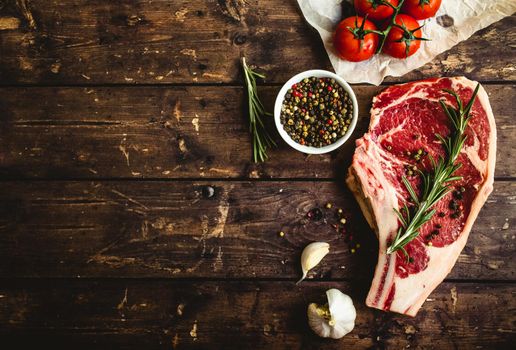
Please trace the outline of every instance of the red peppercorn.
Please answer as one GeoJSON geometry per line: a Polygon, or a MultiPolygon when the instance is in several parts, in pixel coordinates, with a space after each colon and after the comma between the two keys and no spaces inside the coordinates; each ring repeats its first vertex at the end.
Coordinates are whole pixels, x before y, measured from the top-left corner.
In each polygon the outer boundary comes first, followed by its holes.
{"type": "Polygon", "coordinates": [[[303,139],[301,139],[299,143],[302,145],[306,144],[305,143],[305,140],[303,139]]]}
{"type": "Polygon", "coordinates": [[[332,91],[332,87],[330,86],[328,86],[327,89],[328,91],[332,91]]]}
{"type": "Polygon", "coordinates": [[[307,96],[308,94],[308,97],[312,97],[313,96],[312,92],[308,92],[307,96]]]}
{"type": "Polygon", "coordinates": [[[333,122],[330,118],[327,122],[328,125],[332,125],[333,123],[333,122]]]}
{"type": "Polygon", "coordinates": [[[293,84],[292,87],[292,89],[297,89],[297,84],[293,84]]]}
{"type": "Polygon", "coordinates": [[[325,131],[324,133],[324,130],[320,130],[320,135],[324,135],[325,131]]]}

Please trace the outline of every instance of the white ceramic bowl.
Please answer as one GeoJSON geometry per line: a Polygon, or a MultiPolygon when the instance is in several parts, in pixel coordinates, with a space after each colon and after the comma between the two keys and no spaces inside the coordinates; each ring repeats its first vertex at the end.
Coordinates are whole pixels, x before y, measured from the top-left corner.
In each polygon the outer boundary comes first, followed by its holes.
{"type": "Polygon", "coordinates": [[[347,82],[337,75],[329,71],[321,70],[307,70],[296,75],[286,82],[279,92],[275,101],[274,116],[276,127],[283,140],[293,148],[301,152],[309,154],[321,154],[333,151],[343,145],[348,140],[355,128],[358,117],[358,105],[354,92],[347,82]],[[314,147],[302,145],[292,140],[281,124],[280,117],[282,105],[286,94],[293,84],[297,83],[306,78],[315,77],[320,78],[333,78],[337,83],[343,87],[350,97],[352,101],[353,109],[352,120],[345,135],[338,139],[333,143],[329,145],[321,147],[314,147]]]}

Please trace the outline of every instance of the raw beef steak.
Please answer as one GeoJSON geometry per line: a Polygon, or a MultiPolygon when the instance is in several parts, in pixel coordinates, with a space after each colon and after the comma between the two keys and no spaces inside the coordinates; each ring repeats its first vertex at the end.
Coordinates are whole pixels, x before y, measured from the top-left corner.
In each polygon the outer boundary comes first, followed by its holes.
{"type": "Polygon", "coordinates": [[[482,206],[492,190],[495,164],[496,142],[495,122],[486,92],[480,87],[466,131],[467,139],[458,159],[462,166],[455,174],[462,176],[462,180],[452,182],[452,190],[434,206],[436,213],[431,220],[422,226],[419,236],[405,246],[409,259],[400,249],[392,254],[385,254],[395,236],[400,224],[394,210],[408,203],[409,195],[401,177],[406,176],[416,190],[421,189],[420,179],[414,167],[426,171],[432,169],[429,154],[436,160],[440,156],[446,157],[446,152],[434,134],[439,134],[445,137],[449,136],[451,124],[439,103],[439,99],[456,108],[454,98],[442,89],[453,90],[459,95],[465,105],[469,102],[477,83],[463,77],[431,79],[393,86],[386,89],[373,99],[369,132],[356,142],[356,149],[346,182],[358,201],[369,224],[376,232],[379,242],[379,255],[374,277],[366,302],[368,306],[414,316],[429,295],[451,270],[466,243],[471,228],[482,206]]]}

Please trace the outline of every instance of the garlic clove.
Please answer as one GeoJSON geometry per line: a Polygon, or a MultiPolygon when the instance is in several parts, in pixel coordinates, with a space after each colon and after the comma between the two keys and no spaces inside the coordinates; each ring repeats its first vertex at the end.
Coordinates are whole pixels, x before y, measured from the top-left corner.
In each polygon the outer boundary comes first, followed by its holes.
{"type": "Polygon", "coordinates": [[[331,326],[329,325],[325,316],[327,313],[329,316],[329,311],[326,304],[322,306],[314,303],[310,303],[308,307],[308,322],[310,327],[317,335],[321,337],[326,338],[330,337],[331,331],[331,326]]]}
{"type": "Polygon", "coordinates": [[[311,329],[318,335],[325,338],[329,338],[338,339],[351,332],[354,327],[356,316],[356,310],[350,297],[336,289],[331,289],[326,292],[328,301],[328,304],[322,306],[313,303],[308,306],[308,319],[311,329]]]}
{"type": "Polygon", "coordinates": [[[324,257],[329,253],[329,249],[330,245],[325,242],[313,242],[306,246],[302,252],[301,261],[302,272],[303,274],[300,280],[295,284],[298,284],[306,278],[308,271],[317,266],[324,257]]]}
{"type": "Polygon", "coordinates": [[[336,330],[344,335],[352,331],[354,327],[355,323],[356,315],[356,310],[354,306],[351,298],[337,289],[331,289],[326,292],[328,300],[328,305],[331,317],[335,324],[334,326],[336,330]]]}

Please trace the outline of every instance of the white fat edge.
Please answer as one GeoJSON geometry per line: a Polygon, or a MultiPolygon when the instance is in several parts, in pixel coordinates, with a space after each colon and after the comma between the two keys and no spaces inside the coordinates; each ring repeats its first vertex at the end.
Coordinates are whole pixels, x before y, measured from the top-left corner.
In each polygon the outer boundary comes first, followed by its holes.
{"type": "MultiPolygon", "coordinates": [[[[371,141],[369,133],[363,137],[364,143],[360,150],[363,156],[361,160],[365,166],[354,167],[355,171],[361,182],[364,196],[371,199],[371,207],[377,220],[379,247],[379,255],[374,279],[371,285],[378,287],[383,274],[384,267],[387,262],[387,241],[390,236],[398,230],[398,219],[395,213],[394,208],[398,209],[398,198],[400,196],[384,175],[384,170],[381,166],[382,163],[389,164],[389,162],[385,162],[386,153],[375,143],[371,141]],[[377,189],[377,195],[369,191],[371,187],[377,189]],[[369,176],[367,170],[370,170],[373,175],[369,176]],[[372,182],[372,185],[364,185],[370,182],[372,182]],[[378,189],[380,184],[383,189],[378,189]]],[[[380,296],[377,306],[380,307],[384,304],[390,290],[391,282],[395,275],[395,265],[396,255],[392,254],[389,266],[385,280],[384,287],[380,296]]],[[[374,299],[375,295],[370,297],[374,299]]]]}
{"type": "Polygon", "coordinates": [[[425,301],[428,296],[447,276],[455,264],[466,242],[468,235],[461,234],[457,240],[449,245],[444,247],[425,246],[429,257],[428,265],[425,270],[415,274],[412,274],[405,278],[397,276],[393,279],[396,286],[394,298],[392,302],[390,310],[393,311],[403,313],[411,307],[417,306],[417,308],[425,301]]]}
{"type": "Polygon", "coordinates": [[[362,186],[365,197],[370,197],[375,217],[383,221],[378,224],[379,238],[386,239],[391,232],[395,231],[398,227],[397,217],[393,209],[398,209],[398,195],[394,187],[390,183],[385,176],[381,164],[389,164],[389,162],[385,162],[385,153],[375,142],[371,141],[367,134],[367,150],[363,149],[363,155],[368,159],[361,159],[365,166],[359,168],[355,168],[363,184],[371,183],[371,186],[362,186]],[[378,191],[376,195],[370,191],[370,187],[374,188],[378,191]],[[370,170],[373,176],[368,176],[367,170],[370,170]],[[381,190],[379,187],[381,184],[381,190]]]}
{"type": "Polygon", "coordinates": [[[484,175],[486,171],[487,160],[482,160],[479,155],[480,141],[475,133],[474,141],[472,146],[464,146],[460,153],[464,153],[482,177],[482,184],[484,180],[484,175]]]}
{"type": "Polygon", "coordinates": [[[468,87],[473,90],[475,89],[477,82],[471,80],[463,76],[458,77],[448,78],[451,80],[452,88],[453,91],[457,91],[459,89],[463,87],[468,87]]]}
{"type": "MultiPolygon", "coordinates": [[[[481,160],[479,156],[480,142],[477,135],[473,129],[474,137],[474,141],[472,146],[464,146],[460,153],[465,153],[475,167],[480,173],[482,177],[482,183],[483,183],[487,168],[487,160],[481,160]]],[[[479,90],[478,99],[484,110],[488,119],[489,125],[492,133],[497,131],[494,125],[494,119],[492,116],[492,111],[489,103],[487,94],[481,85],[479,90]]],[[[473,91],[479,83],[463,77],[456,77],[451,79],[452,83],[452,88],[455,90],[465,87],[469,88],[473,91]]],[[[489,142],[493,142],[490,139],[489,142]]]]}

